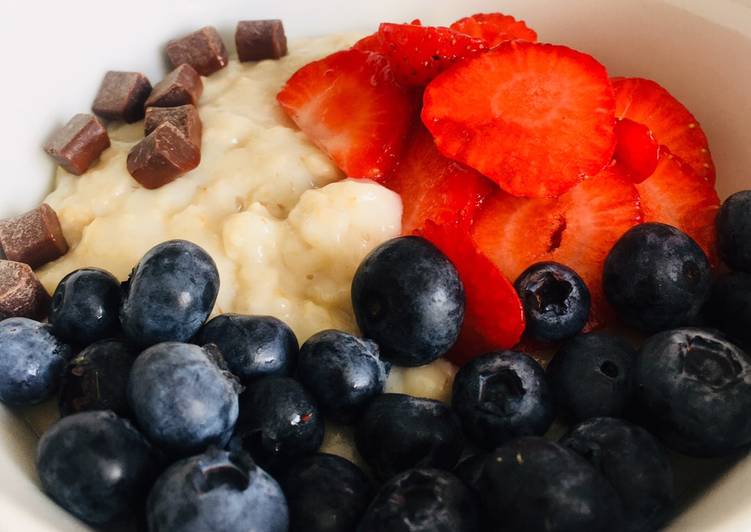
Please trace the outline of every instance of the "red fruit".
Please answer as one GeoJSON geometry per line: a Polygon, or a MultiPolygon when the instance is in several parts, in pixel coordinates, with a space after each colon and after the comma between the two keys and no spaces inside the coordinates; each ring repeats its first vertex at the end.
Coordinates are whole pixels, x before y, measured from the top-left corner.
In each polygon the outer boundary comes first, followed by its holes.
{"type": "Polygon", "coordinates": [[[478,55],[486,50],[487,46],[483,41],[444,27],[419,26],[411,24],[400,24],[382,23],[378,32],[385,54],[391,62],[397,79],[407,86],[423,86],[448,67],[460,60],[478,55]]]}
{"type": "Polygon", "coordinates": [[[383,49],[378,33],[375,33],[367,36],[357,41],[352,47],[352,49],[363,51],[375,52],[382,53],[383,49]]]}
{"type": "Polygon", "coordinates": [[[494,180],[510,194],[529,197],[558,196],[586,177],[597,174],[611,160],[615,146],[613,94],[605,68],[591,57],[562,46],[514,41],[509,41],[486,53],[457,65],[431,82],[424,92],[422,119],[435,138],[439,150],[448,157],[466,164],[494,180]]]}
{"type": "Polygon", "coordinates": [[[627,118],[644,125],[651,130],[658,143],[668,147],[672,153],[687,163],[697,174],[713,183],[715,182],[715,168],[709,151],[707,138],[696,119],[685,106],[672,96],[669,92],[654,81],[637,78],[616,78],[612,80],[616,101],[616,117],[627,118]]]}
{"type": "Polygon", "coordinates": [[[657,168],[650,178],[636,186],[640,195],[645,222],[659,222],[675,226],[693,238],[703,249],[713,264],[717,264],[715,224],[715,220],[721,202],[713,186],[705,179],[699,176],[686,164],[663,146],[657,168]]]}
{"type": "Polygon", "coordinates": [[[403,204],[402,231],[406,234],[412,234],[415,230],[424,228],[426,221],[431,221],[439,225],[459,220],[470,222],[475,212],[484,198],[494,190],[495,186],[486,178],[475,171],[443,157],[436,148],[432,138],[422,125],[418,124],[404,150],[398,166],[394,173],[384,180],[384,185],[400,194],[403,204]]]}
{"type": "Polygon", "coordinates": [[[496,349],[508,349],[517,344],[525,328],[523,308],[520,300],[513,286],[497,267],[476,250],[464,225],[458,223],[438,225],[429,220],[423,230],[418,233],[432,242],[454,263],[464,286],[466,299],[464,321],[458,341],[446,357],[453,362],[461,365],[486,352],[496,349]]]}
{"type": "Polygon", "coordinates": [[[656,169],[659,156],[659,146],[652,133],[646,126],[628,119],[621,119],[617,121],[615,129],[617,141],[614,157],[624,171],[633,182],[640,183],[649,177],[656,169]]]}
{"type": "Polygon", "coordinates": [[[555,261],[573,268],[586,283],[592,297],[591,326],[601,325],[607,318],[607,309],[601,286],[603,264],[613,245],[628,229],[642,221],[639,196],[634,185],[613,165],[597,175],[582,182],[558,198],[519,198],[500,191],[487,199],[476,215],[472,235],[477,248],[491,260],[513,283],[528,266],[541,261],[555,261]]]}
{"type": "Polygon", "coordinates": [[[463,18],[451,24],[450,29],[484,40],[490,49],[505,41],[518,39],[533,42],[537,40],[537,33],[528,27],[522,19],[517,21],[514,17],[498,13],[480,13],[463,18]]]}
{"type": "Polygon", "coordinates": [[[380,179],[391,170],[403,146],[409,127],[413,120],[413,101],[410,95],[396,83],[386,59],[382,55],[356,50],[348,50],[335,53],[323,59],[304,66],[289,79],[277,96],[278,101],[290,117],[313,142],[328,153],[341,170],[351,177],[380,179]]]}

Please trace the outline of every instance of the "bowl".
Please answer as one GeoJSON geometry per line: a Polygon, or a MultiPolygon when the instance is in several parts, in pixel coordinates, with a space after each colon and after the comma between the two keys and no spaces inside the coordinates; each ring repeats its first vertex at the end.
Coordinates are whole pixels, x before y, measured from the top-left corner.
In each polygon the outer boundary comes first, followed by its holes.
{"type": "MultiPolygon", "coordinates": [[[[165,69],[163,45],[169,39],[210,23],[230,37],[237,19],[282,18],[290,38],[344,31],[372,32],[379,21],[406,21],[418,17],[428,24],[445,24],[474,12],[503,11],[528,21],[544,41],[562,43],[590,53],[607,66],[611,74],[646,77],[658,81],[688,106],[698,118],[708,136],[718,172],[718,186],[721,197],[742,188],[751,188],[751,97],[751,0],[608,0],[509,0],[502,2],[475,0],[382,0],[378,2],[350,2],[345,9],[337,0],[300,1],[234,0],[131,0],[114,5],[88,0],[73,2],[21,3],[5,14],[0,46],[4,53],[4,79],[0,86],[4,122],[0,138],[0,218],[16,214],[37,206],[51,186],[53,165],[40,149],[46,137],[75,113],[88,110],[104,71],[111,69],[144,71],[151,79],[158,79],[165,69]]],[[[13,411],[0,406],[0,530],[73,532],[89,529],[50,501],[39,489],[33,463],[37,428],[49,414],[43,410],[13,411]]],[[[703,461],[680,458],[676,482],[680,498],[679,513],[666,529],[677,531],[751,531],[751,507],[746,487],[751,483],[751,459],[744,454],[721,460],[703,461]]]]}

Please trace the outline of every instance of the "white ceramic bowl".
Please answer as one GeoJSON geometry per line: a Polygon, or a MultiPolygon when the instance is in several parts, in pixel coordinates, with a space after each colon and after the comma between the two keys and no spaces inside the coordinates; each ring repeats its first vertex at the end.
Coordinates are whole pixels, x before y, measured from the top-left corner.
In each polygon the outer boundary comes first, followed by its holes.
{"type": "MultiPolygon", "coordinates": [[[[50,131],[78,112],[88,110],[104,70],[113,69],[143,71],[156,80],[163,71],[162,47],[167,39],[210,23],[229,35],[239,19],[282,18],[291,37],[349,30],[373,31],[379,21],[406,21],[418,17],[428,23],[445,24],[474,12],[501,10],[527,20],[544,41],[563,43],[593,54],[608,67],[612,75],[648,76],[664,85],[695,113],[708,135],[717,167],[721,196],[751,185],[751,0],[461,0],[385,0],[373,1],[303,0],[122,0],[116,3],[87,0],[53,2],[45,1],[14,3],[13,10],[5,9],[0,37],[3,71],[0,93],[2,124],[0,131],[0,217],[16,214],[37,205],[51,185],[52,165],[39,148],[50,131]]],[[[36,438],[25,415],[0,407],[0,532],[82,531],[88,528],[58,508],[40,492],[32,463],[36,438]]],[[[751,458],[716,462],[687,461],[680,469],[678,487],[684,509],[669,527],[676,531],[751,531],[751,458]]]]}

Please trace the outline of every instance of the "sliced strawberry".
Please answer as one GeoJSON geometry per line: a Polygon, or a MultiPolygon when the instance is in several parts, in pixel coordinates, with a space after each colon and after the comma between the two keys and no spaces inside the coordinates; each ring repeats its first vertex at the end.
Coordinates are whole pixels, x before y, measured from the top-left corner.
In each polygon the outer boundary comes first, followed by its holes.
{"type": "Polygon", "coordinates": [[[616,117],[627,118],[647,126],[653,133],[658,143],[667,146],[673,154],[685,161],[697,174],[713,183],[715,182],[715,168],[708,146],[707,138],[696,119],[687,108],[656,82],[639,78],[616,78],[612,80],[616,99],[616,117]]]}
{"type": "Polygon", "coordinates": [[[533,42],[537,41],[537,33],[528,27],[524,21],[518,20],[511,16],[500,13],[480,13],[463,18],[451,24],[450,29],[484,40],[489,47],[493,48],[505,41],[518,39],[533,42]]]}
{"type": "Polygon", "coordinates": [[[499,191],[485,201],[477,214],[472,233],[473,239],[479,250],[495,263],[512,282],[529,266],[540,261],[556,261],[573,268],[588,285],[592,298],[591,326],[601,325],[608,315],[601,285],[603,264],[611,248],[624,232],[642,220],[638,191],[616,166],[610,166],[595,177],[585,180],[558,198],[521,198],[499,191]]]}
{"type": "Polygon", "coordinates": [[[424,227],[427,220],[441,225],[462,219],[469,222],[482,201],[487,196],[496,188],[493,183],[477,172],[442,156],[435,146],[432,138],[422,124],[418,124],[404,150],[398,166],[394,173],[382,183],[401,195],[403,206],[402,231],[407,234],[424,227]]]}
{"type": "Polygon", "coordinates": [[[636,183],[640,183],[649,177],[656,169],[659,157],[659,146],[650,129],[643,125],[628,119],[619,119],[615,127],[617,142],[614,157],[626,174],[636,183]]]}
{"type": "Polygon", "coordinates": [[[384,48],[384,52],[391,62],[398,80],[408,86],[423,86],[448,67],[460,60],[478,55],[486,50],[487,46],[483,41],[444,27],[419,26],[411,24],[398,24],[384,23],[380,25],[378,34],[384,48]]]}
{"type": "Polygon", "coordinates": [[[424,93],[422,119],[435,138],[439,150],[445,155],[476,169],[496,182],[510,194],[529,197],[558,196],[589,175],[596,175],[611,160],[615,146],[613,93],[604,67],[591,57],[562,46],[514,41],[509,41],[486,53],[457,65],[431,82],[424,93]]]}
{"type": "Polygon", "coordinates": [[[391,170],[403,146],[409,127],[413,120],[413,98],[394,79],[387,61],[382,55],[356,50],[348,50],[335,53],[323,59],[304,66],[289,79],[277,96],[278,101],[290,117],[311,140],[330,155],[334,161],[349,177],[380,179],[391,170]]]}
{"type": "Polygon", "coordinates": [[[640,193],[645,222],[660,222],[677,227],[693,238],[704,250],[713,265],[717,263],[717,256],[715,246],[715,219],[721,202],[713,186],[705,179],[699,176],[686,164],[663,147],[657,168],[650,178],[635,187],[640,193]]]}
{"type": "Polygon", "coordinates": [[[383,46],[379,37],[377,32],[360,39],[352,46],[352,49],[363,51],[382,53],[383,51],[383,46]]]}
{"type": "Polygon", "coordinates": [[[434,243],[453,262],[456,267],[464,286],[466,299],[464,323],[458,341],[446,358],[461,365],[484,353],[496,349],[508,349],[517,344],[525,328],[524,315],[522,304],[512,284],[493,263],[477,251],[465,227],[461,224],[453,223],[438,225],[430,220],[419,234],[434,243]]]}

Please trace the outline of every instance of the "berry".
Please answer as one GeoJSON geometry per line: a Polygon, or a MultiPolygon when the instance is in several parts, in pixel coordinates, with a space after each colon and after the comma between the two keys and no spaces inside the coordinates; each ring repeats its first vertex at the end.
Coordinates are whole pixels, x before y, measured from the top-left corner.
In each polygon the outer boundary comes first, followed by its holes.
{"type": "Polygon", "coordinates": [[[636,183],[640,183],[653,174],[657,166],[660,152],[658,144],[649,128],[637,122],[624,118],[616,122],[615,130],[617,141],[614,156],[615,160],[623,167],[625,173],[636,183]]]}
{"type": "Polygon", "coordinates": [[[742,191],[734,194],[725,200],[717,217],[717,245],[722,258],[733,270],[751,273],[751,191],[742,191]]]}
{"type": "Polygon", "coordinates": [[[511,351],[488,353],[476,358],[460,369],[455,378],[453,388],[452,405],[459,417],[468,436],[481,447],[491,449],[519,436],[543,435],[553,422],[555,415],[552,395],[543,369],[534,359],[523,353],[511,351]]]}
{"type": "Polygon", "coordinates": [[[240,379],[241,383],[246,384],[256,378],[272,375],[286,376],[292,373],[299,349],[297,338],[292,330],[283,321],[271,316],[250,316],[235,314],[223,314],[213,318],[202,327],[197,339],[200,344],[213,344],[218,347],[231,372],[240,379]]]}
{"type": "Polygon", "coordinates": [[[463,441],[459,419],[449,407],[438,401],[390,393],[381,395],[373,399],[361,418],[356,430],[355,439],[358,450],[377,478],[381,480],[386,480],[398,473],[414,467],[429,467],[449,470],[458,462],[463,446],[463,441]]]}
{"type": "Polygon", "coordinates": [[[705,311],[705,317],[711,325],[718,328],[734,342],[748,350],[751,348],[751,300],[751,275],[736,272],[723,275],[715,279],[705,311]]]}
{"type": "Polygon", "coordinates": [[[481,477],[489,454],[487,453],[480,453],[468,457],[459,462],[459,464],[454,468],[453,473],[464,482],[468,486],[478,493],[479,482],[481,477]]]}
{"type": "Polygon", "coordinates": [[[610,416],[619,417],[624,414],[632,396],[633,382],[633,367],[637,353],[630,345],[620,338],[604,332],[578,335],[566,342],[557,352],[547,368],[548,379],[551,386],[557,407],[570,419],[575,422],[595,417],[610,416]]]}
{"type": "Polygon", "coordinates": [[[0,321],[0,401],[6,405],[21,406],[40,403],[49,397],[56,391],[66,363],[72,356],[72,349],[53,335],[50,326],[25,318],[10,318],[0,321]]]}
{"type": "Polygon", "coordinates": [[[128,283],[128,290],[120,311],[120,319],[126,336],[131,343],[144,347],[166,341],[184,342],[190,340],[198,331],[210,314],[218,294],[219,286],[219,274],[215,263],[205,250],[194,244],[183,240],[173,240],[157,245],[146,253],[132,273],[128,283]]]}
{"type": "Polygon", "coordinates": [[[44,491],[61,506],[82,520],[95,525],[102,525],[130,516],[145,500],[147,491],[158,472],[157,457],[146,439],[127,421],[108,411],[92,411],[68,416],[55,423],[40,439],[37,450],[36,467],[44,491]]]}
{"type": "Polygon", "coordinates": [[[318,333],[308,339],[301,348],[297,373],[297,378],[310,392],[316,400],[323,414],[332,420],[343,423],[353,423],[371,399],[383,392],[390,365],[380,360],[378,346],[372,341],[362,339],[341,331],[327,330],[318,333]]]}
{"type": "Polygon", "coordinates": [[[121,283],[109,272],[95,268],[83,268],[70,273],[61,280],[53,295],[49,318],[56,336],[70,343],[83,346],[116,335],[120,328],[118,312],[121,300],[121,283]]]}
{"type": "Polygon", "coordinates": [[[455,267],[436,247],[423,238],[409,236],[392,239],[375,248],[362,262],[355,273],[351,289],[352,302],[357,323],[364,336],[375,341],[379,346],[383,357],[398,365],[417,366],[429,363],[447,352],[457,340],[464,315],[464,290],[455,267]]]}
{"type": "Polygon", "coordinates": [[[751,442],[751,420],[748,415],[751,404],[751,357],[715,332],[692,328],[685,328],[662,332],[653,336],[644,344],[637,358],[635,370],[636,398],[651,429],[669,446],[687,454],[699,456],[717,456],[727,454],[751,442]]]}
{"type": "Polygon", "coordinates": [[[486,513],[499,529],[532,532],[609,532],[617,529],[622,520],[622,509],[617,494],[605,478],[581,457],[558,444],[539,437],[526,437],[514,440],[495,450],[487,460],[480,482],[480,492],[486,513]]]}
{"type": "Polygon", "coordinates": [[[483,40],[489,48],[493,48],[506,41],[518,39],[533,42],[537,40],[537,33],[528,27],[523,20],[517,20],[511,16],[500,13],[479,13],[474,15],[460,19],[450,25],[450,29],[483,40]]]}
{"type": "Polygon", "coordinates": [[[656,530],[661,527],[674,501],[673,476],[671,464],[667,454],[654,437],[642,428],[616,418],[600,417],[578,424],[560,441],[561,445],[570,449],[589,461],[594,467],[600,471],[615,489],[622,501],[626,523],[625,532],[641,532],[647,530],[656,530]]]}
{"type": "Polygon", "coordinates": [[[394,477],[381,487],[361,521],[358,532],[476,532],[479,528],[478,509],[474,496],[467,486],[452,474],[441,470],[421,468],[406,471],[394,477]]]}
{"type": "Polygon", "coordinates": [[[123,341],[111,339],[99,341],[89,346],[76,355],[68,364],[62,378],[59,401],[60,416],[65,416],[80,412],[94,410],[110,410],[120,416],[129,417],[130,413],[127,397],[127,387],[130,370],[138,354],[123,341]]]}
{"type": "Polygon", "coordinates": [[[234,377],[225,370],[220,355],[194,345],[174,342],[165,342],[151,347],[139,355],[131,369],[128,386],[128,397],[130,406],[139,425],[152,442],[175,454],[184,456],[203,451],[209,444],[224,445],[230,437],[238,415],[238,385],[234,377]]]}
{"type": "Polygon", "coordinates": [[[299,459],[279,473],[277,477],[286,497],[289,507],[291,532],[353,532],[370,502],[372,488],[369,480],[357,466],[345,459],[338,456],[327,454],[317,454],[299,459]]]}
{"type": "Polygon", "coordinates": [[[527,331],[533,338],[543,341],[559,341],[577,334],[586,324],[590,310],[590,294],[584,282],[574,270],[561,264],[553,262],[541,262],[533,265],[526,269],[515,282],[515,286],[524,307],[527,331]]]}
{"type": "Polygon", "coordinates": [[[522,196],[559,196],[584,178],[598,174],[611,160],[615,146],[613,93],[605,68],[591,57],[562,46],[515,41],[509,41],[482,55],[462,62],[431,82],[425,90],[422,120],[434,136],[439,150],[448,157],[468,165],[490,178],[511,194],[522,196]]]}
{"type": "Polygon", "coordinates": [[[604,268],[603,285],[606,296],[623,320],[642,331],[654,332],[693,323],[709,294],[711,282],[709,264],[701,248],[687,235],[674,227],[658,223],[646,223],[629,230],[615,245],[608,256],[604,268]]]}
{"type": "Polygon", "coordinates": [[[230,453],[210,447],[205,453],[182,460],[174,464],[161,475],[149,494],[147,509],[148,532],[233,532],[241,530],[257,532],[287,532],[289,523],[287,503],[277,482],[254,463],[246,453],[230,453]]]}
{"type": "Polygon", "coordinates": [[[381,55],[356,49],[338,52],[304,66],[289,79],[277,96],[278,102],[294,122],[313,142],[330,156],[338,167],[350,177],[378,179],[388,174],[399,155],[413,118],[413,105],[411,96],[396,83],[387,60],[381,55]]]}

